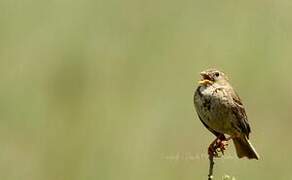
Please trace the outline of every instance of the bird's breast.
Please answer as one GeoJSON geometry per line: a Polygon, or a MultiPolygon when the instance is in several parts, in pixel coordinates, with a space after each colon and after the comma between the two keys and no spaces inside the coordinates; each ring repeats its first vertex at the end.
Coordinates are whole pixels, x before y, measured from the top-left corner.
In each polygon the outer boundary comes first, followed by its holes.
{"type": "Polygon", "coordinates": [[[202,86],[197,88],[194,99],[195,108],[196,108],[198,114],[204,122],[205,123],[210,127],[215,130],[222,133],[229,133],[227,132],[230,128],[230,121],[227,119],[230,119],[232,115],[230,112],[230,108],[228,108],[228,97],[225,93],[225,92],[219,89],[217,88],[219,87],[210,86],[206,87],[202,86]]]}

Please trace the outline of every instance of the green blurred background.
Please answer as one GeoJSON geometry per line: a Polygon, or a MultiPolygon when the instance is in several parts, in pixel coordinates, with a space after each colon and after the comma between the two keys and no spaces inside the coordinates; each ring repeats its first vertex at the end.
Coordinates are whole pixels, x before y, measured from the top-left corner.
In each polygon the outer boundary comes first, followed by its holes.
{"type": "Polygon", "coordinates": [[[292,14],[292,2],[287,0],[247,1],[184,0],[178,1],[156,0],[139,1],[91,0],[76,1],[62,0],[0,0],[0,107],[0,179],[7,180],[147,180],[183,180],[206,179],[208,170],[207,147],[214,138],[203,126],[197,117],[193,106],[192,97],[199,78],[199,72],[210,67],[216,67],[227,73],[244,102],[252,128],[251,140],[262,158],[260,161],[238,160],[232,144],[225,157],[216,161],[215,176],[219,180],[225,173],[240,179],[291,179],[291,108],[292,84],[291,80],[292,14]]]}

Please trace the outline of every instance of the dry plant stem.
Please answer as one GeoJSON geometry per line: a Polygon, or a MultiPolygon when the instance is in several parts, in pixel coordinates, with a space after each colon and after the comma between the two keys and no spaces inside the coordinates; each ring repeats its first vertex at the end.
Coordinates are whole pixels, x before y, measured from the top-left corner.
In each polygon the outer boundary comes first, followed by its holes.
{"type": "Polygon", "coordinates": [[[214,155],[210,154],[209,155],[209,169],[208,180],[212,180],[213,178],[213,174],[214,160],[214,155]]]}

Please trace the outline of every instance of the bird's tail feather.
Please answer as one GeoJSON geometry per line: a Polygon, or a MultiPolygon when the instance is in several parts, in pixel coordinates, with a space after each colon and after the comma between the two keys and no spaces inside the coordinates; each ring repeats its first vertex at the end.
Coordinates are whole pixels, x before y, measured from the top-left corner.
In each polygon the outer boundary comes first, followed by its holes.
{"type": "Polygon", "coordinates": [[[257,153],[255,149],[246,137],[240,136],[242,137],[233,138],[233,140],[237,154],[237,155],[239,158],[246,157],[249,159],[259,159],[259,155],[257,153]]]}

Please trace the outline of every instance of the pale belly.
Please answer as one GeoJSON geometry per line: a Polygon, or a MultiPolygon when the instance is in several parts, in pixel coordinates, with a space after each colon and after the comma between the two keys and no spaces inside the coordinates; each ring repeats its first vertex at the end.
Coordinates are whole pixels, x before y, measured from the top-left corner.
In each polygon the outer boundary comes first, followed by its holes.
{"type": "Polygon", "coordinates": [[[226,95],[224,91],[219,90],[215,91],[216,87],[212,88],[206,88],[201,91],[201,94],[196,93],[195,97],[196,96],[194,101],[197,112],[203,122],[212,129],[218,132],[225,134],[233,135],[236,131],[233,124],[235,119],[234,115],[230,107],[229,102],[229,98],[227,94],[226,95]]]}

